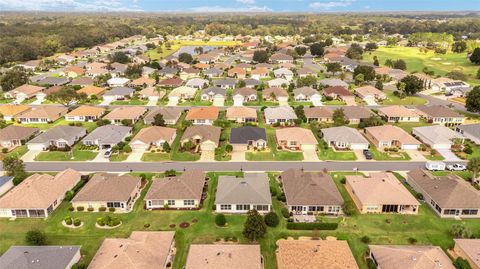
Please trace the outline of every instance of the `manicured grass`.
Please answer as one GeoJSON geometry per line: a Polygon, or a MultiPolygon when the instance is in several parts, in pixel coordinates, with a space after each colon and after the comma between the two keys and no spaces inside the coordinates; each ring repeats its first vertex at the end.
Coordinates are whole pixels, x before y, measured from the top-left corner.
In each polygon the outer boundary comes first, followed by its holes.
{"type": "Polygon", "coordinates": [[[418,122],[402,122],[392,124],[394,125],[401,128],[408,133],[412,133],[413,128],[418,127],[433,125],[422,120],[418,122]]]}
{"type": "Polygon", "coordinates": [[[155,153],[149,152],[145,152],[142,157],[142,161],[149,162],[155,162],[168,161],[170,160],[170,156],[168,153],[164,153],[154,152],[155,153]]]}
{"type": "Polygon", "coordinates": [[[116,153],[112,154],[110,158],[108,159],[112,162],[120,162],[124,161],[128,158],[129,154],[121,153],[116,153]]]}
{"type": "Polygon", "coordinates": [[[348,161],[357,160],[355,153],[350,151],[334,151],[330,146],[327,150],[323,149],[323,148],[317,152],[317,154],[320,160],[336,160],[343,161],[341,160],[348,161]]]}
{"type": "Polygon", "coordinates": [[[432,171],[431,173],[435,176],[445,176],[449,174],[454,174],[468,181],[471,179],[472,179],[473,175],[472,172],[468,171],[432,171]]]}
{"type": "Polygon", "coordinates": [[[303,153],[301,152],[280,151],[272,152],[268,152],[264,151],[266,152],[248,152],[245,154],[246,160],[251,161],[299,161],[303,160],[303,153]]]}
{"type": "Polygon", "coordinates": [[[158,53],[157,49],[156,48],[148,51],[145,53],[151,60],[157,60],[162,59],[174,53],[184,46],[233,46],[239,44],[239,42],[235,41],[180,41],[176,41],[174,42],[173,42],[170,49],[168,51],[165,46],[164,44],[162,47],[162,53],[158,53]]]}
{"type": "Polygon", "coordinates": [[[147,100],[139,99],[132,99],[132,100],[114,101],[109,104],[113,105],[145,105],[149,102],[147,100]]]}
{"type": "MultiPolygon", "coordinates": [[[[32,229],[40,229],[46,233],[50,245],[82,245],[81,251],[84,256],[84,263],[88,264],[104,239],[108,237],[128,237],[132,231],[143,231],[176,230],[175,240],[177,250],[173,264],[173,269],[180,269],[185,265],[189,244],[210,244],[215,243],[217,239],[234,238],[240,243],[248,243],[242,234],[243,224],[246,218],[242,215],[226,215],[228,226],[224,228],[217,228],[214,223],[215,215],[212,209],[214,202],[218,175],[242,175],[238,173],[209,173],[208,194],[202,208],[197,211],[177,211],[169,210],[147,211],[143,209],[143,199],[151,183],[143,189],[140,198],[136,203],[132,212],[124,214],[114,214],[123,222],[120,227],[110,230],[96,229],[95,224],[95,219],[112,213],[69,212],[67,202],[62,203],[48,219],[19,219],[12,221],[5,219],[0,219],[0,253],[5,252],[11,245],[24,245],[25,233],[32,229]],[[80,219],[85,222],[84,226],[78,229],[69,229],[62,226],[61,221],[67,216],[72,216],[80,219]],[[183,222],[189,222],[191,226],[182,230],[178,225],[183,222]],[[175,224],[176,228],[170,228],[169,224],[175,224]],[[149,224],[150,228],[145,228],[145,224],[149,224]],[[193,223],[194,218],[197,222],[193,223]]],[[[324,222],[339,222],[338,230],[331,231],[295,231],[286,229],[286,222],[284,218],[280,218],[280,224],[274,228],[268,228],[266,236],[258,242],[265,261],[265,269],[276,269],[275,251],[276,247],[275,242],[280,238],[318,235],[323,238],[327,236],[334,236],[342,240],[347,240],[360,269],[368,269],[364,257],[369,246],[361,241],[361,237],[368,236],[371,240],[370,244],[409,244],[409,238],[416,238],[418,245],[438,245],[445,250],[453,245],[453,238],[448,231],[452,224],[459,224],[458,220],[441,219],[433,213],[428,206],[421,204],[418,215],[372,214],[354,214],[353,216],[337,218],[319,217],[324,222]]],[[[345,202],[352,202],[340,180],[347,174],[356,174],[353,172],[334,172],[332,177],[345,202]]],[[[479,236],[480,224],[477,220],[464,219],[460,222],[473,231],[475,235],[479,236]]],[[[280,194],[280,188],[278,182],[274,179],[277,174],[269,173],[271,189],[280,194]]],[[[279,216],[282,203],[273,197],[273,209],[279,216]]],[[[154,174],[146,173],[147,177],[151,178],[154,174]]]]}
{"type": "Polygon", "coordinates": [[[38,154],[35,158],[35,161],[86,161],[93,160],[99,152],[89,151],[85,151],[73,149],[71,152],[52,151],[48,152],[42,152],[38,154]]]}
{"type": "Polygon", "coordinates": [[[444,160],[444,157],[438,154],[433,155],[429,154],[428,155],[424,155],[427,160],[436,161],[440,161],[444,160]]]}
{"type": "Polygon", "coordinates": [[[404,98],[400,98],[394,95],[392,90],[384,90],[385,94],[387,95],[387,99],[383,100],[381,103],[384,105],[421,105],[426,104],[426,100],[416,96],[408,96],[404,98]]]}
{"type": "Polygon", "coordinates": [[[445,54],[435,54],[432,50],[427,53],[420,52],[419,48],[413,47],[398,47],[381,47],[371,53],[364,53],[364,60],[372,64],[374,56],[377,56],[381,65],[383,66],[386,59],[390,59],[394,60],[401,59],[405,60],[407,64],[407,71],[413,72],[414,71],[421,72],[426,67],[430,70],[434,71],[436,75],[444,75],[449,72],[454,71],[459,71],[469,76],[469,81],[478,84],[479,80],[474,78],[479,67],[471,63],[467,58],[467,53],[455,53],[449,52],[445,54]]]}
{"type": "Polygon", "coordinates": [[[374,160],[383,161],[391,161],[395,160],[398,161],[405,160],[405,161],[411,159],[409,155],[405,152],[400,152],[402,151],[389,153],[381,151],[376,148],[372,146],[369,150],[372,154],[372,156],[374,160]],[[394,156],[396,155],[401,155],[399,156],[394,156]]]}
{"type": "Polygon", "coordinates": [[[346,103],[342,100],[332,100],[328,101],[328,100],[323,101],[322,99],[322,103],[325,105],[346,105],[346,103]]]}
{"type": "Polygon", "coordinates": [[[23,156],[24,154],[28,152],[28,149],[26,145],[21,145],[23,146],[17,147],[13,150],[5,154],[4,153],[0,153],[0,159],[2,159],[6,156],[14,156],[19,158],[23,156]]]}
{"type": "Polygon", "coordinates": [[[14,125],[22,126],[27,127],[32,127],[37,128],[41,130],[47,130],[59,125],[69,125],[72,123],[81,123],[82,127],[86,128],[88,132],[90,132],[94,130],[97,126],[95,122],[71,122],[67,121],[63,118],[62,118],[52,123],[40,124],[21,124],[17,122],[14,123],[14,125]]]}

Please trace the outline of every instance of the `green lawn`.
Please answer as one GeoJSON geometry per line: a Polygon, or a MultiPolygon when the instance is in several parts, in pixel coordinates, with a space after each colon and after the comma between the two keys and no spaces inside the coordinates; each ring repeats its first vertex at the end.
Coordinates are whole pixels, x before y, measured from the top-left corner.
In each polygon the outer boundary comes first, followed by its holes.
{"type": "MultiPolygon", "coordinates": [[[[70,125],[72,122],[67,121],[63,118],[61,118],[56,121],[52,123],[40,124],[21,124],[17,122],[14,123],[14,125],[37,128],[41,130],[47,130],[53,127],[60,125],[70,125]]],[[[97,126],[95,122],[75,122],[76,124],[79,123],[83,126],[82,127],[86,128],[88,132],[90,132],[94,130],[97,126]]]]}
{"type": "MultiPolygon", "coordinates": [[[[143,209],[143,199],[149,187],[150,183],[142,190],[140,198],[135,205],[133,212],[124,214],[114,214],[123,222],[120,227],[110,230],[99,229],[95,228],[95,219],[112,213],[69,212],[67,202],[62,203],[52,214],[48,219],[18,219],[13,221],[6,219],[0,219],[0,253],[5,252],[11,245],[23,245],[25,233],[31,229],[40,229],[46,233],[49,245],[82,245],[81,251],[84,256],[84,264],[89,263],[103,240],[108,237],[127,237],[133,231],[142,231],[175,230],[176,252],[173,268],[180,269],[185,265],[189,244],[211,244],[218,240],[227,238],[235,240],[241,243],[248,243],[242,235],[243,224],[246,216],[238,215],[226,215],[228,224],[226,228],[217,228],[214,223],[215,214],[212,212],[218,175],[242,175],[238,173],[208,173],[209,179],[208,194],[201,210],[195,211],[147,211],[143,209]],[[85,223],[83,227],[76,229],[69,229],[62,226],[61,221],[67,216],[72,216],[80,219],[85,223]],[[181,222],[188,222],[192,225],[185,229],[179,228],[181,222]],[[170,224],[175,224],[176,228],[170,228],[170,224]],[[145,228],[145,224],[149,224],[150,228],[145,228]],[[195,218],[196,223],[192,222],[195,218]]],[[[276,248],[275,243],[280,238],[318,235],[322,237],[333,236],[347,241],[360,268],[364,269],[368,268],[364,259],[368,246],[360,239],[366,235],[371,240],[370,244],[409,244],[409,238],[415,238],[418,245],[438,245],[445,250],[453,245],[453,239],[448,230],[452,225],[461,223],[473,231],[476,236],[480,235],[480,221],[466,219],[461,221],[438,218],[429,207],[421,204],[418,215],[414,216],[387,214],[355,214],[350,217],[333,218],[325,217],[318,217],[322,221],[339,223],[339,229],[332,231],[300,231],[286,230],[286,220],[282,218],[278,227],[269,228],[265,237],[259,241],[266,269],[276,269],[275,252],[276,248]]],[[[354,172],[334,172],[332,177],[346,203],[352,202],[341,182],[343,177],[354,172]]],[[[269,173],[271,187],[276,193],[280,192],[279,184],[273,177],[278,174],[269,173]]],[[[274,211],[280,215],[281,203],[275,197],[272,199],[274,211]]],[[[147,177],[151,178],[154,174],[146,173],[147,177]]]]}
{"type": "Polygon", "coordinates": [[[303,160],[303,152],[278,151],[274,152],[270,152],[264,151],[266,152],[247,152],[245,156],[247,161],[299,161],[303,160]]]}
{"type": "Polygon", "coordinates": [[[120,162],[124,161],[128,158],[129,154],[123,153],[116,153],[112,154],[110,158],[108,159],[112,162],[120,162]]]}
{"type": "Polygon", "coordinates": [[[412,133],[413,128],[418,127],[433,125],[422,120],[418,122],[402,122],[392,124],[394,125],[401,128],[408,133],[412,133]]]}
{"type": "Polygon", "coordinates": [[[379,151],[375,146],[374,148],[373,146],[369,148],[369,150],[372,154],[373,159],[379,161],[392,161],[394,160],[399,161],[406,160],[404,161],[411,160],[410,156],[405,152],[400,152],[402,151],[389,153],[381,151],[379,151]],[[401,155],[399,156],[394,156],[396,155],[401,155]]]}
{"type": "Polygon", "coordinates": [[[329,100],[325,100],[323,101],[322,99],[322,103],[325,105],[346,105],[346,103],[342,100],[333,100],[327,101],[329,100]]]}
{"type": "Polygon", "coordinates": [[[19,158],[24,155],[24,154],[28,152],[28,149],[26,145],[22,145],[22,146],[17,147],[13,150],[5,154],[4,153],[0,153],[0,159],[2,159],[7,156],[14,156],[19,158]]]}
{"type": "Polygon", "coordinates": [[[480,81],[474,78],[479,67],[474,65],[467,59],[467,53],[455,53],[449,52],[446,54],[435,54],[432,50],[427,53],[420,52],[419,48],[413,47],[396,47],[381,47],[371,53],[364,53],[364,60],[372,64],[373,60],[373,56],[377,56],[381,65],[383,66],[386,59],[390,59],[394,60],[401,59],[405,60],[407,64],[407,70],[411,72],[416,71],[421,72],[425,66],[430,70],[434,71],[436,75],[444,75],[449,72],[454,71],[459,71],[469,76],[469,82],[478,84],[480,81]]]}
{"type": "Polygon", "coordinates": [[[118,101],[114,101],[109,104],[113,105],[145,105],[149,102],[147,100],[141,99],[134,99],[130,100],[126,100],[118,101]]]}
{"type": "Polygon", "coordinates": [[[153,152],[155,153],[149,152],[145,152],[142,157],[142,161],[149,162],[154,162],[169,161],[170,159],[170,155],[167,153],[153,152]]]}
{"type": "Polygon", "coordinates": [[[35,158],[35,161],[86,161],[93,160],[99,152],[89,151],[85,151],[73,149],[72,151],[68,152],[55,151],[43,152],[39,153],[35,158]]]}
{"type": "Polygon", "coordinates": [[[162,52],[158,53],[157,49],[153,49],[149,50],[145,53],[151,60],[157,60],[162,59],[169,56],[179,50],[181,47],[186,46],[233,46],[239,44],[239,42],[235,41],[174,41],[169,50],[166,49],[165,45],[162,46],[162,52]]]}
{"type": "Polygon", "coordinates": [[[387,105],[422,105],[426,103],[427,102],[426,100],[416,96],[408,96],[404,98],[400,98],[394,95],[392,90],[384,90],[387,96],[387,99],[383,100],[380,104],[387,105]]]}
{"type": "Polygon", "coordinates": [[[347,161],[357,160],[355,153],[351,151],[334,151],[330,146],[327,150],[323,149],[323,148],[317,152],[317,154],[320,160],[330,160],[347,161]]]}

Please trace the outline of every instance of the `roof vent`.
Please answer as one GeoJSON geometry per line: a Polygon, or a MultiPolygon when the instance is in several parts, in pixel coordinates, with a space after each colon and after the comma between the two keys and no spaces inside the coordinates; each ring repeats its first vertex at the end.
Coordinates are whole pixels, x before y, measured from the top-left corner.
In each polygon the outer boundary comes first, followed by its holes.
{"type": "Polygon", "coordinates": [[[416,256],[412,256],[412,260],[415,261],[417,260],[416,256]]]}
{"type": "Polygon", "coordinates": [[[118,256],[119,255],[114,255],[113,259],[114,258],[117,258],[118,256]]]}

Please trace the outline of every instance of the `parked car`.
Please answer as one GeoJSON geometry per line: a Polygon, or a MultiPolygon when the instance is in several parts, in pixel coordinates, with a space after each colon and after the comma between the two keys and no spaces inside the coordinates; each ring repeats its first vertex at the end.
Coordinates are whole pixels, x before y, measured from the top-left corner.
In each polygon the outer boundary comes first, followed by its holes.
{"type": "Polygon", "coordinates": [[[368,149],[364,149],[363,152],[364,155],[367,160],[371,160],[373,157],[371,153],[368,149]]]}
{"type": "Polygon", "coordinates": [[[446,169],[450,171],[464,171],[466,170],[466,166],[465,165],[457,164],[450,164],[452,165],[447,165],[446,169]]]}
{"type": "Polygon", "coordinates": [[[441,171],[445,170],[446,166],[446,164],[442,162],[427,162],[425,166],[427,170],[432,171],[441,171]]]}
{"type": "Polygon", "coordinates": [[[113,150],[109,149],[104,153],[104,157],[106,158],[110,158],[111,154],[112,156],[112,151],[113,150]]]}

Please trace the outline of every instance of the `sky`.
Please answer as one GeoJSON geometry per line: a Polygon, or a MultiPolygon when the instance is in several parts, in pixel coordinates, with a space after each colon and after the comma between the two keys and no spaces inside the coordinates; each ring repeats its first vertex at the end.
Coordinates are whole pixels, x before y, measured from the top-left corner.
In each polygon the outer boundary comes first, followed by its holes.
{"type": "Polygon", "coordinates": [[[113,11],[166,12],[346,12],[401,11],[480,11],[480,0],[128,0],[7,0],[0,0],[0,11],[80,11],[84,12],[113,11]]]}

